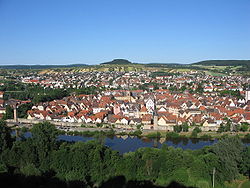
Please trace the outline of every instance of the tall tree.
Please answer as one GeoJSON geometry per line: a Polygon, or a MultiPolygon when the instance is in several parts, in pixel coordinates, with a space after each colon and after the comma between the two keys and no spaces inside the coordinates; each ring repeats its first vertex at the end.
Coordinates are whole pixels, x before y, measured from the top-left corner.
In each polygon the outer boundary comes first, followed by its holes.
{"type": "Polygon", "coordinates": [[[13,139],[12,141],[11,134],[11,129],[8,127],[7,126],[5,121],[1,120],[0,121],[0,154],[6,149],[11,147],[12,143],[13,139]]]}
{"type": "Polygon", "coordinates": [[[238,166],[242,161],[242,157],[243,145],[241,141],[238,137],[229,137],[222,140],[221,140],[216,144],[212,147],[212,151],[218,156],[219,160],[219,166],[216,167],[216,171],[218,172],[219,177],[218,177],[220,181],[230,181],[236,179],[236,178],[239,174],[238,166]]]}
{"type": "Polygon", "coordinates": [[[32,140],[38,156],[39,163],[43,166],[43,165],[47,166],[47,157],[48,157],[50,152],[56,148],[56,139],[58,135],[58,132],[54,125],[48,122],[44,122],[44,123],[35,124],[31,130],[32,136],[32,140]]]}

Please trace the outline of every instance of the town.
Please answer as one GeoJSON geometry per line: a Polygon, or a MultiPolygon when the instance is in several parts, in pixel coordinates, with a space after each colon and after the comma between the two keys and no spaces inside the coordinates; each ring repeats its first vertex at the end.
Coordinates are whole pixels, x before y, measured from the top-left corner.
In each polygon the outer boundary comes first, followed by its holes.
{"type": "MultiPolygon", "coordinates": [[[[173,131],[181,127],[187,131],[192,130],[197,126],[203,131],[217,131],[223,128],[229,131],[243,130],[247,131],[250,120],[250,92],[248,89],[250,78],[237,75],[213,76],[200,71],[193,71],[188,72],[169,73],[148,71],[104,71],[100,72],[94,71],[89,72],[79,71],[48,72],[40,74],[29,73],[28,75],[22,75],[16,78],[24,84],[40,86],[45,89],[53,89],[58,88],[66,90],[70,88],[79,89],[93,87],[97,88],[93,93],[87,94],[78,94],[73,92],[70,96],[67,96],[60,99],[38,103],[33,105],[27,112],[27,120],[40,120],[44,121],[61,122],[61,125],[74,126],[92,126],[120,128],[131,130],[139,129],[146,130],[158,130],[173,131]]],[[[4,114],[4,100],[0,100],[1,104],[0,113],[4,114]]],[[[20,105],[28,101],[16,101],[20,105]]],[[[3,98],[3,91],[0,98],[3,98]]]]}

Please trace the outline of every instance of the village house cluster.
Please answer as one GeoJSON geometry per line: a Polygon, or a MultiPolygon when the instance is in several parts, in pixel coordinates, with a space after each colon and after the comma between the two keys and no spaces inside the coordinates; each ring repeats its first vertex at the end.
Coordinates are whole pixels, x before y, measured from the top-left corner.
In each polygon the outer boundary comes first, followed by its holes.
{"type": "Polygon", "coordinates": [[[77,88],[75,89],[90,87],[92,86],[105,89],[105,90],[112,89],[123,89],[127,90],[136,89],[146,89],[152,91],[156,89],[169,89],[174,88],[179,89],[184,87],[190,91],[194,91],[200,86],[203,88],[204,94],[211,95],[216,95],[216,92],[225,90],[244,91],[244,85],[248,85],[250,80],[249,78],[240,76],[214,76],[208,75],[203,72],[199,72],[195,71],[191,72],[176,73],[169,73],[169,75],[163,75],[148,71],[137,72],[133,71],[129,72],[119,72],[115,71],[107,72],[69,72],[65,71],[63,72],[57,72],[42,74],[36,74],[34,75],[30,74],[27,76],[22,76],[17,79],[21,80],[24,83],[30,83],[34,84],[39,85],[45,88],[60,88],[64,89],[71,88],[77,88]]]}
{"type": "MultiPolygon", "coordinates": [[[[195,125],[201,125],[203,131],[213,131],[218,130],[219,126],[230,120],[234,125],[238,125],[244,122],[250,123],[250,93],[247,89],[249,86],[250,78],[242,76],[212,76],[199,71],[176,73],[169,73],[165,74],[147,71],[135,72],[136,71],[126,72],[109,71],[107,72],[83,72],[62,71],[42,74],[33,73],[26,74],[22,74],[16,79],[28,84],[33,84],[52,89],[57,88],[65,89],[72,88],[78,89],[91,87],[93,86],[97,88],[97,94],[83,95],[73,95],[57,100],[36,104],[27,113],[29,120],[48,120],[68,123],[74,123],[79,125],[86,124],[108,124],[118,128],[134,129],[141,127],[144,129],[167,130],[172,131],[175,125],[181,125],[186,123],[190,126],[195,125]],[[221,91],[237,91],[240,96],[228,95],[221,95],[221,91]]],[[[4,92],[0,92],[0,117],[5,113],[3,97],[4,92]]]]}
{"type": "Polygon", "coordinates": [[[245,99],[238,99],[234,97],[223,97],[210,95],[192,94],[187,92],[181,93],[173,93],[166,89],[159,89],[151,92],[143,90],[110,90],[104,91],[96,95],[83,95],[66,97],[61,100],[56,100],[35,105],[28,112],[28,119],[34,119],[49,120],[65,122],[75,122],[81,124],[95,124],[99,123],[112,124],[116,127],[119,128],[135,129],[138,125],[141,125],[143,129],[165,130],[172,131],[175,125],[179,125],[186,123],[191,126],[195,124],[197,125],[201,125],[203,130],[208,131],[216,131],[222,123],[226,123],[227,119],[231,120],[235,125],[245,122],[250,123],[250,91],[242,91],[245,95],[245,99]]]}
{"type": "Polygon", "coordinates": [[[3,98],[4,96],[4,92],[0,91],[0,120],[6,112],[5,105],[3,98]]]}

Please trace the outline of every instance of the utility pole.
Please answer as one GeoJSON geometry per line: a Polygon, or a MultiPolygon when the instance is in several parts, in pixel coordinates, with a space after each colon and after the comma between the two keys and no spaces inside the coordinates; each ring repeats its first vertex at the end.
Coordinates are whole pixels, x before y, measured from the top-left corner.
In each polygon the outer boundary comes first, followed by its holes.
{"type": "Polygon", "coordinates": [[[215,178],[215,168],[213,168],[213,180],[212,185],[213,183],[212,187],[214,188],[215,178]]]}

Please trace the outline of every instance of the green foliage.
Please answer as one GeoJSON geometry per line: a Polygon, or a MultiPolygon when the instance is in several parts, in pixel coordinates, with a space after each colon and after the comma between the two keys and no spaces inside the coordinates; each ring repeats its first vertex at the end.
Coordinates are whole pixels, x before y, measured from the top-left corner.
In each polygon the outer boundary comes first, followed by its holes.
{"type": "Polygon", "coordinates": [[[199,132],[200,134],[201,130],[199,127],[195,127],[192,132],[191,134],[191,138],[197,138],[198,134],[199,132]]]}
{"type": "Polygon", "coordinates": [[[131,62],[125,59],[115,59],[109,62],[103,63],[101,64],[113,64],[120,65],[133,64],[131,62]]]}
{"type": "Polygon", "coordinates": [[[189,178],[188,176],[187,169],[184,168],[181,168],[177,169],[177,170],[173,172],[173,177],[172,175],[173,180],[179,183],[184,184],[188,182],[188,178],[189,178]]]}
{"type": "Polygon", "coordinates": [[[174,132],[167,132],[166,134],[166,138],[179,138],[180,137],[178,133],[174,132]]]}
{"type": "Polygon", "coordinates": [[[233,66],[248,65],[250,64],[250,60],[208,60],[204,61],[201,61],[193,64],[201,65],[212,66],[233,66]]]}
{"type": "Polygon", "coordinates": [[[40,173],[39,169],[36,168],[34,164],[28,164],[25,166],[20,168],[20,172],[26,176],[39,176],[41,175],[41,171],[40,173]]]}
{"type": "Polygon", "coordinates": [[[222,124],[220,124],[220,126],[217,131],[218,132],[220,133],[225,132],[225,126],[222,124]]]}
{"type": "Polygon", "coordinates": [[[161,136],[160,132],[153,132],[148,134],[147,133],[146,137],[151,138],[160,138],[161,136]]]}
{"type": "MultiPolygon", "coordinates": [[[[216,186],[223,186],[224,181],[231,181],[238,177],[240,173],[247,176],[249,175],[250,153],[249,147],[244,148],[238,137],[230,137],[220,140],[217,144],[197,150],[183,150],[179,148],[168,147],[164,144],[161,149],[155,148],[141,148],[133,152],[126,153],[122,155],[115,151],[103,145],[103,138],[109,134],[114,134],[112,129],[110,133],[104,132],[86,132],[80,134],[88,134],[95,135],[96,139],[92,141],[84,142],[64,142],[56,140],[58,133],[54,126],[46,121],[45,123],[37,124],[31,129],[32,137],[24,139],[17,140],[12,144],[3,144],[0,163],[0,172],[7,172],[10,166],[15,171],[7,173],[19,173],[28,176],[41,176],[45,174],[52,178],[58,178],[66,182],[75,181],[80,181],[82,185],[87,185],[90,187],[98,187],[111,178],[117,176],[123,176],[127,181],[131,180],[140,181],[150,181],[158,185],[166,186],[172,181],[176,181],[184,185],[195,187],[211,187],[212,183],[211,181],[213,169],[216,168],[215,178],[216,186]]],[[[10,134],[9,129],[6,129],[4,121],[0,123],[1,142],[9,143],[8,141],[10,134]],[[1,136],[5,134],[9,136],[1,136]]],[[[180,135],[174,132],[170,132],[166,134],[167,137],[176,138],[180,135]]],[[[155,133],[154,136],[159,137],[161,133],[155,133]]],[[[200,132],[197,126],[196,132],[200,132]]]]}
{"type": "Polygon", "coordinates": [[[35,124],[32,128],[31,130],[32,136],[32,141],[34,145],[36,151],[38,155],[39,164],[42,165],[46,166],[49,164],[46,164],[46,160],[51,151],[54,151],[52,150],[56,149],[56,140],[58,133],[58,132],[54,125],[48,122],[44,122],[44,123],[35,124]]]}
{"type": "Polygon", "coordinates": [[[249,128],[249,124],[247,123],[242,123],[240,127],[240,131],[246,132],[246,130],[247,132],[249,128]]]}
{"type": "Polygon", "coordinates": [[[245,139],[250,140],[250,134],[249,133],[245,135],[244,138],[245,139]]]}
{"type": "Polygon", "coordinates": [[[19,118],[27,118],[27,111],[31,109],[33,105],[33,103],[25,103],[27,104],[23,104],[19,106],[18,106],[17,110],[17,114],[19,118]]]}
{"type": "Polygon", "coordinates": [[[8,104],[6,107],[6,112],[3,117],[4,120],[11,119],[15,118],[14,117],[14,111],[8,104]]]}
{"type": "Polygon", "coordinates": [[[189,128],[187,123],[186,122],[181,125],[175,125],[174,128],[174,132],[180,133],[181,132],[188,132],[188,130],[189,128]]]}
{"type": "Polygon", "coordinates": [[[7,172],[8,170],[6,165],[1,161],[0,164],[0,174],[3,173],[7,172]]]}
{"type": "Polygon", "coordinates": [[[203,134],[205,135],[200,136],[200,138],[205,139],[212,139],[212,136],[207,134],[203,134]]]}
{"type": "Polygon", "coordinates": [[[174,128],[174,132],[178,133],[182,131],[182,127],[177,125],[175,125],[174,128]]]}
{"type": "Polygon", "coordinates": [[[198,86],[196,90],[195,91],[196,93],[200,93],[200,94],[204,92],[204,90],[202,84],[198,84],[198,86]]]}
{"type": "Polygon", "coordinates": [[[249,146],[245,148],[244,147],[244,152],[242,154],[242,163],[240,163],[240,172],[245,175],[249,177],[250,177],[250,146],[249,146]]]}
{"type": "Polygon", "coordinates": [[[239,90],[234,91],[232,90],[224,90],[219,92],[221,96],[231,96],[235,97],[239,99],[243,98],[243,95],[242,97],[239,90]]]}
{"type": "Polygon", "coordinates": [[[11,129],[8,127],[7,126],[5,121],[1,120],[0,121],[0,155],[5,149],[6,151],[6,149],[11,147],[13,141],[11,137],[11,129]]]}
{"type": "Polygon", "coordinates": [[[142,135],[142,131],[141,130],[137,130],[133,132],[128,133],[130,134],[129,135],[133,136],[137,136],[138,137],[142,135]]]}
{"type": "Polygon", "coordinates": [[[216,170],[224,173],[220,173],[219,179],[222,181],[224,180],[230,181],[236,179],[239,174],[238,165],[241,163],[242,159],[243,145],[239,138],[235,137],[229,137],[219,141],[217,144],[213,145],[212,150],[218,157],[219,159],[219,165],[216,170]]]}

